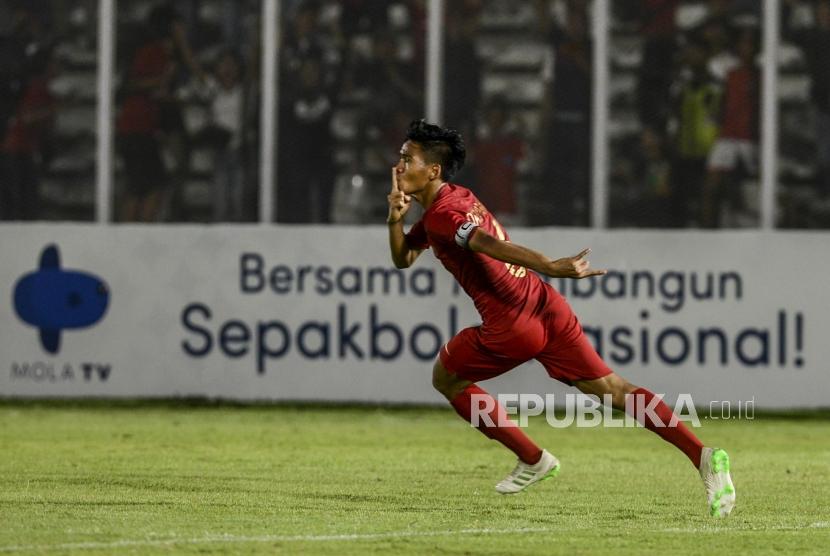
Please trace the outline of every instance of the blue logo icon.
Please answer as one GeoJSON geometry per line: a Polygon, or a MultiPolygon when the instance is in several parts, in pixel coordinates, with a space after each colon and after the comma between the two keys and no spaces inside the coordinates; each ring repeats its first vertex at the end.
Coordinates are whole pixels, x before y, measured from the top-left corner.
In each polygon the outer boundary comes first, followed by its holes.
{"type": "Polygon", "coordinates": [[[41,254],[39,268],[19,279],[14,288],[14,303],[17,314],[21,320],[39,329],[42,346],[48,352],[53,354],[59,351],[62,330],[89,327],[98,322],[103,316],[108,306],[109,294],[107,286],[99,277],[83,272],[61,270],[60,265],[60,257],[57,245],[47,245],[41,254]]]}

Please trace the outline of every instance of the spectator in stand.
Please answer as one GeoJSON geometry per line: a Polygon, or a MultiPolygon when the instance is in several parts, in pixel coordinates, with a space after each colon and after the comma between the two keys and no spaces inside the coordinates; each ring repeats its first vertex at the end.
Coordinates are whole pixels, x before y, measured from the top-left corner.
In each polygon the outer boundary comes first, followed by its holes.
{"type": "Polygon", "coordinates": [[[677,50],[677,31],[675,21],[679,0],[641,0],[640,7],[641,34],[644,38],[642,60],[639,70],[637,91],[638,109],[641,126],[664,130],[671,111],[670,90],[675,66],[675,58],[677,50]]]}
{"type": "Polygon", "coordinates": [[[760,21],[760,8],[762,3],[755,0],[707,0],[706,5],[706,17],[704,21],[695,31],[698,40],[705,44],[709,60],[708,65],[711,74],[720,84],[724,83],[728,74],[739,62],[734,49],[735,42],[742,28],[749,26],[757,26],[760,21]]]}
{"type": "Polygon", "coordinates": [[[328,223],[332,220],[330,208],[335,178],[335,170],[333,154],[334,142],[330,128],[334,107],[334,91],[324,86],[322,72],[319,61],[308,57],[300,68],[298,86],[290,96],[284,93],[282,97],[280,117],[280,141],[278,169],[279,174],[277,192],[277,221],[287,223],[300,223],[309,222],[328,223]]]}
{"type": "Polygon", "coordinates": [[[705,46],[707,59],[707,66],[710,76],[721,84],[725,81],[729,71],[739,63],[732,48],[731,42],[738,32],[724,13],[717,16],[711,16],[693,33],[698,36],[694,39],[705,46]]]}
{"type": "Polygon", "coordinates": [[[567,20],[563,29],[547,12],[547,2],[536,4],[541,11],[538,19],[543,34],[554,48],[554,68],[546,71],[544,77],[547,83],[542,116],[544,136],[539,192],[553,201],[552,214],[538,214],[528,224],[579,226],[588,224],[590,199],[591,119],[592,48],[585,3],[572,1],[567,4],[567,20]]]}
{"type": "Polygon", "coordinates": [[[482,4],[481,0],[465,0],[446,3],[446,27],[444,53],[444,119],[450,127],[456,128],[464,137],[474,137],[475,122],[480,106],[482,79],[482,65],[476,49],[476,42],[479,30],[482,4]]]}
{"type": "Polygon", "coordinates": [[[807,69],[811,79],[810,98],[815,113],[814,118],[815,124],[817,175],[817,187],[819,195],[830,200],[830,64],[827,57],[830,52],[830,0],[816,0],[813,4],[814,27],[796,28],[790,18],[798,4],[797,0],[785,0],[785,15],[783,19],[784,26],[783,33],[785,38],[797,44],[802,50],[807,69]]]}
{"type": "Polygon", "coordinates": [[[672,171],[675,201],[671,204],[679,209],[673,216],[679,227],[690,224],[690,216],[697,213],[692,207],[699,207],[703,181],[706,175],[706,163],[708,154],[718,134],[717,117],[719,110],[720,89],[708,73],[706,51],[700,43],[692,41],[685,48],[682,67],[678,81],[673,87],[676,105],[673,126],[675,130],[674,147],[674,158],[672,171]]]}
{"type": "Polygon", "coordinates": [[[2,144],[2,170],[0,186],[0,220],[36,220],[39,212],[39,191],[40,175],[48,155],[49,136],[54,124],[56,102],[49,90],[49,84],[58,71],[52,48],[46,47],[36,51],[28,57],[25,65],[30,76],[26,81],[20,100],[9,122],[2,144]]]}
{"type": "Polygon", "coordinates": [[[340,8],[339,29],[342,33],[343,50],[349,49],[353,55],[355,50],[364,49],[367,43],[364,39],[379,32],[379,30],[392,31],[403,40],[410,42],[408,49],[411,53],[413,62],[419,69],[423,69],[424,65],[426,26],[426,0],[339,0],[335,2],[340,8]]]}
{"type": "Polygon", "coordinates": [[[175,9],[165,4],[160,4],[150,11],[140,45],[133,56],[126,75],[125,97],[116,123],[117,143],[124,165],[126,188],[121,213],[121,221],[151,222],[159,220],[164,191],[169,184],[169,175],[162,156],[162,139],[167,138],[177,162],[177,174],[181,177],[186,174],[188,152],[181,108],[173,93],[173,85],[177,69],[177,57],[181,58],[197,77],[204,77],[187,43],[184,30],[175,9]]]}
{"type": "Polygon", "coordinates": [[[290,14],[286,32],[281,47],[280,79],[281,89],[297,86],[306,60],[313,59],[318,64],[322,84],[329,88],[335,88],[340,80],[340,68],[342,64],[341,45],[336,33],[322,28],[320,22],[322,4],[317,0],[302,0],[296,7],[294,13],[290,14]]]}
{"type": "Polygon", "coordinates": [[[172,56],[174,71],[167,93],[160,98],[160,124],[164,137],[166,150],[171,154],[174,165],[174,186],[171,190],[170,219],[174,221],[184,220],[183,205],[184,183],[189,179],[191,151],[190,136],[185,124],[184,113],[184,101],[178,93],[178,89],[192,79],[201,84],[205,83],[207,75],[200,66],[190,45],[184,19],[171,4],[160,4],[156,11],[160,13],[159,21],[166,21],[165,29],[172,42],[172,56]]]}
{"type": "Polygon", "coordinates": [[[759,92],[759,72],[756,64],[757,42],[754,30],[746,29],[740,33],[737,49],[739,64],[728,73],[722,104],[719,135],[709,155],[708,162],[708,175],[704,185],[701,209],[701,223],[703,227],[717,227],[723,224],[720,220],[720,207],[727,197],[735,209],[741,209],[741,198],[739,187],[727,187],[726,181],[739,169],[752,175],[757,175],[757,151],[759,92]]]}
{"type": "Polygon", "coordinates": [[[651,128],[644,128],[639,136],[639,141],[626,143],[625,153],[618,153],[610,170],[610,182],[622,186],[631,194],[619,200],[620,204],[624,202],[628,204],[620,215],[620,224],[626,226],[669,228],[679,226],[680,222],[674,216],[678,211],[671,173],[671,163],[668,155],[666,138],[658,130],[651,128]]]}
{"type": "Polygon", "coordinates": [[[394,104],[401,102],[414,103],[421,99],[423,81],[415,66],[409,61],[401,59],[399,55],[399,45],[394,34],[387,32],[380,32],[374,38],[374,59],[371,65],[371,82],[373,105],[382,97],[383,103],[394,104]]]}
{"type": "MultiPolygon", "coordinates": [[[[396,35],[389,32],[382,32],[374,36],[373,58],[365,67],[365,76],[364,83],[369,87],[371,102],[363,106],[360,115],[361,138],[370,143],[370,137],[390,135],[391,140],[399,142],[399,129],[395,129],[393,120],[400,116],[401,107],[408,109],[406,125],[412,120],[413,114],[419,113],[423,105],[422,99],[423,83],[421,73],[411,60],[401,59],[396,35]],[[415,112],[410,111],[412,107],[417,107],[415,112]]],[[[388,152],[377,151],[382,161],[388,157],[388,152]]],[[[377,147],[382,148],[384,141],[380,141],[377,147]]]]}
{"type": "Polygon", "coordinates": [[[288,223],[318,222],[327,223],[331,221],[330,207],[335,178],[334,138],[330,129],[343,72],[342,39],[337,28],[323,28],[321,16],[324,5],[317,0],[302,0],[288,16],[289,20],[282,46],[280,88],[280,98],[278,170],[276,191],[277,221],[288,223]]]}
{"type": "Polygon", "coordinates": [[[511,120],[507,103],[503,97],[495,97],[486,104],[481,124],[471,152],[474,163],[470,165],[475,167],[474,188],[476,194],[483,203],[502,223],[507,225],[520,223],[517,186],[518,166],[525,153],[525,144],[518,132],[515,122],[511,120]]]}
{"type": "Polygon", "coordinates": [[[221,53],[215,65],[214,75],[207,77],[207,93],[210,105],[210,122],[202,132],[203,138],[215,149],[214,170],[213,221],[218,222],[227,221],[236,222],[244,220],[246,194],[243,176],[242,151],[242,142],[244,115],[244,92],[242,78],[242,61],[236,53],[228,49],[221,53]]]}
{"type": "Polygon", "coordinates": [[[377,135],[379,139],[374,146],[373,151],[378,160],[387,160],[391,148],[395,153],[400,147],[400,129],[407,127],[415,115],[420,114],[423,109],[423,82],[421,78],[422,73],[416,61],[403,59],[398,55],[398,44],[395,36],[390,33],[383,33],[374,37],[374,55],[372,61],[366,65],[366,78],[365,83],[369,85],[371,102],[364,106],[360,117],[363,141],[367,144],[373,144],[372,138],[377,135]]]}
{"type": "Polygon", "coordinates": [[[637,163],[637,175],[642,177],[640,183],[642,194],[644,225],[664,228],[678,226],[678,222],[674,215],[679,214],[683,209],[676,204],[681,201],[674,192],[674,188],[671,180],[671,166],[666,152],[665,139],[654,129],[646,128],[641,135],[641,147],[637,163]]]}
{"type": "Polygon", "coordinates": [[[44,14],[35,12],[35,8],[22,2],[7,5],[9,23],[9,35],[0,35],[0,128],[5,132],[10,119],[17,110],[32,70],[26,66],[32,62],[32,55],[47,48],[46,29],[44,23],[41,19],[44,14]]]}
{"type": "Polygon", "coordinates": [[[121,209],[120,220],[130,222],[151,222],[159,219],[163,193],[168,184],[168,174],[162,155],[161,101],[169,95],[175,68],[173,57],[173,42],[169,32],[170,22],[166,13],[157,8],[148,16],[145,41],[136,51],[128,68],[125,96],[116,124],[117,146],[123,161],[125,180],[124,200],[121,209]]]}

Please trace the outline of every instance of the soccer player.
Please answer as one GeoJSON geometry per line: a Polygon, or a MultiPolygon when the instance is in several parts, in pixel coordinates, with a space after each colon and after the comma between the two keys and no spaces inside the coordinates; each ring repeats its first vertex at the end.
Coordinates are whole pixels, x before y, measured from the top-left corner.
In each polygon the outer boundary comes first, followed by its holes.
{"type": "Polygon", "coordinates": [[[727,516],[735,505],[735,491],[729,472],[729,458],[724,450],[707,447],[676,417],[668,406],[648,390],[631,384],[607,367],[583,333],[581,325],[563,297],[531,271],[553,277],[583,278],[606,273],[591,268],[587,260],[588,248],[575,256],[553,260],[536,251],[510,242],[505,231],[468,188],[448,182],[464,163],[466,153],[462,137],[457,132],[418,120],[411,123],[396,166],[392,169],[388,217],[389,240],[392,259],[397,268],[407,268],[429,247],[472,299],[482,319],[482,325],[464,329],[442,347],[433,369],[433,384],[462,418],[470,422],[475,402],[493,408],[477,427],[484,435],[500,442],[519,458],[515,469],[495,487],[498,493],[516,493],[559,472],[559,460],[538,446],[514,423],[506,418],[506,410],[475,383],[504,373],[533,358],[543,365],[549,376],[589,394],[610,396],[614,408],[626,410],[626,396],[636,394],[645,402],[632,407],[652,407],[654,412],[641,411],[635,417],[650,429],[682,451],[698,469],[706,489],[710,513],[714,516],[727,516]],[[425,209],[422,218],[405,234],[402,223],[414,199],[425,209]]]}

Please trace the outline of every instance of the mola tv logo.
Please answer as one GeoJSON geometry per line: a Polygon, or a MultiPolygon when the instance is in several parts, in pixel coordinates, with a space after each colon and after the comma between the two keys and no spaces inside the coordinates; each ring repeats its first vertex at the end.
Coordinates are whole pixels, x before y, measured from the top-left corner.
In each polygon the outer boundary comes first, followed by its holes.
{"type": "Polygon", "coordinates": [[[39,329],[41,345],[49,354],[58,353],[61,342],[61,334],[63,330],[90,327],[102,318],[108,306],[109,294],[106,284],[99,278],[91,274],[74,270],[64,270],[60,268],[60,255],[56,245],[49,245],[41,252],[39,268],[25,275],[16,282],[13,296],[16,313],[21,320],[39,329]]]}

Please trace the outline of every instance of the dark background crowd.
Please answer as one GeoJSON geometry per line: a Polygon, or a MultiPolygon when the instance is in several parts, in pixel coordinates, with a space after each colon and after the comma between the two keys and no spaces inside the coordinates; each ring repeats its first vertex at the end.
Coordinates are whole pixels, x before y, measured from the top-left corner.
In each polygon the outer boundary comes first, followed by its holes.
{"type": "MultiPolygon", "coordinates": [[[[749,228],[760,226],[760,178],[762,2],[746,0],[632,0],[611,3],[607,139],[609,224],[616,227],[749,228]]],[[[259,219],[262,4],[259,0],[125,0],[117,2],[113,180],[113,219],[122,222],[251,222],[259,219]]],[[[469,186],[505,224],[532,226],[588,226],[591,215],[593,84],[593,2],[577,0],[451,0],[445,1],[442,123],[462,130],[468,146],[468,165],[455,180],[469,186]]],[[[280,5],[274,200],[276,222],[370,224],[383,219],[389,167],[394,164],[408,121],[424,115],[428,2],[424,0],[284,0],[280,5]]],[[[6,220],[93,220],[95,212],[97,25],[97,0],[1,0],[0,7],[0,124],[4,127],[0,156],[0,218],[6,220]]],[[[830,65],[823,59],[830,50],[830,0],[782,0],[779,83],[777,226],[789,228],[830,228],[830,65]]]]}

